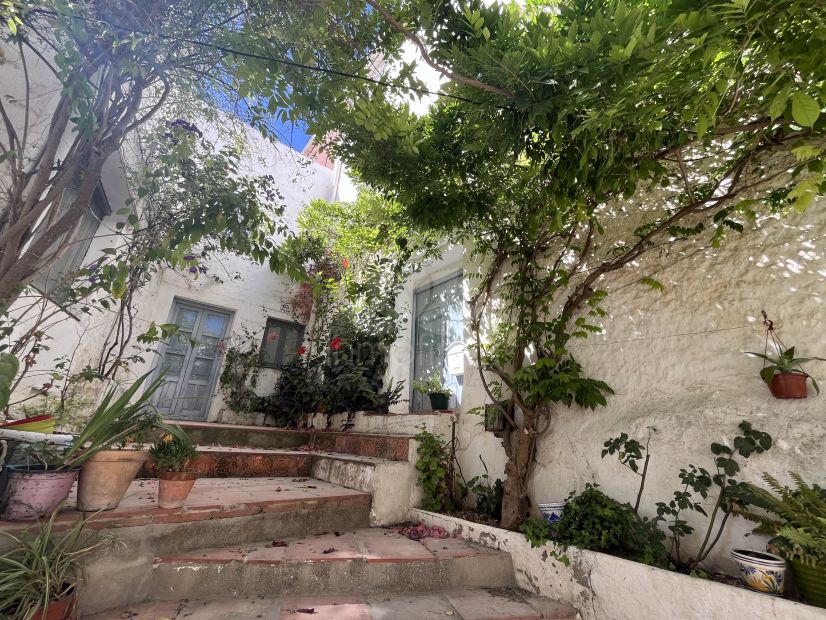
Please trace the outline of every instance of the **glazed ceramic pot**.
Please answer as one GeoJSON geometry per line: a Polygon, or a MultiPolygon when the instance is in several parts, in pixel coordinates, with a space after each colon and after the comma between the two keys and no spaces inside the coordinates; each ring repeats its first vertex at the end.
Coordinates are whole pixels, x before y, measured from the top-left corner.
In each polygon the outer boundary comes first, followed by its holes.
{"type": "Polygon", "coordinates": [[[555,524],[559,522],[563,514],[566,503],[566,501],[559,502],[539,503],[539,509],[544,519],[550,524],[555,524]]]}
{"type": "Polygon", "coordinates": [[[79,478],[77,508],[82,511],[91,512],[102,510],[110,510],[116,508],[126,493],[130,485],[148,457],[148,451],[123,449],[125,450],[103,450],[96,453],[82,464],[79,478]]]}
{"type": "Polygon", "coordinates": [[[786,562],[782,557],[766,552],[743,549],[733,549],[730,553],[737,564],[743,581],[749,588],[761,592],[774,595],[781,595],[784,589],[786,562]]]}
{"type": "Polygon", "coordinates": [[[826,608],[826,567],[818,565],[810,566],[796,559],[791,560],[792,569],[798,589],[806,601],[810,604],[819,607],[826,608]]]}
{"type": "Polygon", "coordinates": [[[45,612],[39,607],[32,616],[32,620],[78,620],[76,600],[76,593],[72,592],[58,601],[51,602],[45,612]]]}
{"type": "Polygon", "coordinates": [[[770,391],[775,398],[782,399],[801,399],[807,397],[807,383],[808,376],[801,373],[781,373],[775,374],[769,386],[770,391]]]}
{"type": "Polygon", "coordinates": [[[158,473],[159,482],[158,489],[158,507],[167,509],[178,508],[183,506],[197,479],[197,473],[191,472],[162,472],[158,473]]]}
{"type": "Polygon", "coordinates": [[[50,515],[67,498],[78,475],[78,469],[57,470],[49,469],[42,465],[6,465],[5,470],[5,488],[0,505],[2,509],[0,518],[13,521],[34,520],[42,516],[50,515]]]}

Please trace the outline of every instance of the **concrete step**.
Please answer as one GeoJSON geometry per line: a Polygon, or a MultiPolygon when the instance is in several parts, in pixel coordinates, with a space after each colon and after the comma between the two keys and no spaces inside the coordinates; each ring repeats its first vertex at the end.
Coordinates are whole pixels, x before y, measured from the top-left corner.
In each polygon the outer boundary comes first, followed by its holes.
{"type": "Polygon", "coordinates": [[[303,618],[315,620],[446,620],[538,620],[542,618],[557,620],[574,620],[577,611],[563,604],[546,602],[542,605],[535,605],[533,599],[522,592],[511,588],[496,589],[471,589],[398,594],[288,596],[280,599],[255,597],[213,600],[188,600],[145,603],[92,615],[83,616],[83,620],[112,620],[118,618],[130,618],[134,620],[157,620],[162,617],[171,620],[299,620],[303,618]]]}
{"type": "MultiPolygon", "coordinates": [[[[370,525],[377,526],[394,524],[406,520],[410,509],[419,505],[421,493],[416,484],[417,473],[414,463],[367,456],[328,452],[315,452],[275,449],[245,448],[228,448],[212,446],[199,446],[199,456],[190,466],[204,478],[235,478],[310,477],[369,494],[372,498],[370,525]]],[[[154,463],[148,461],[141,473],[142,479],[155,477],[154,463]]]]}
{"type": "Polygon", "coordinates": [[[509,587],[514,585],[514,574],[510,554],[458,539],[427,538],[416,542],[388,528],[369,528],[337,532],[297,539],[263,541],[252,545],[236,545],[178,553],[156,558],[151,576],[143,593],[147,600],[168,600],[267,595],[342,594],[370,594],[442,590],[447,588],[509,587]]]}
{"type": "MultiPolygon", "coordinates": [[[[81,608],[91,612],[146,600],[144,594],[145,583],[152,575],[155,557],[183,553],[208,546],[244,546],[256,541],[277,538],[295,538],[336,530],[340,531],[369,527],[370,494],[309,478],[267,478],[239,479],[198,479],[184,509],[159,509],[156,503],[156,480],[135,481],[118,509],[93,515],[88,527],[102,537],[116,537],[119,544],[89,559],[86,569],[88,587],[81,594],[81,608]]],[[[68,509],[59,515],[58,524],[64,528],[80,517],[80,513],[68,509]]],[[[28,527],[24,524],[0,523],[0,529],[14,531],[28,527]]],[[[0,536],[0,552],[10,543],[0,536]]]]}
{"type": "Polygon", "coordinates": [[[295,449],[344,453],[400,461],[410,460],[413,437],[405,435],[395,435],[326,431],[281,429],[269,427],[197,422],[177,421],[172,422],[181,426],[195,443],[206,446],[277,449],[295,449]]]}
{"type": "Polygon", "coordinates": [[[371,498],[370,523],[373,526],[389,525],[405,521],[408,517],[410,509],[420,505],[421,491],[416,483],[417,471],[413,462],[391,460],[343,454],[324,453],[316,455],[312,470],[313,478],[370,494],[371,498]]]}

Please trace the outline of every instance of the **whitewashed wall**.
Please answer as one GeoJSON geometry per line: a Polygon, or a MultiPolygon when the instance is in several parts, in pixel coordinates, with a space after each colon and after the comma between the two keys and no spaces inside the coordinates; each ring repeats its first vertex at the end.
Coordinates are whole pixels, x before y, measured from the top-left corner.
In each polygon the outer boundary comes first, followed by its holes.
{"type": "MultiPolygon", "coordinates": [[[[291,320],[291,312],[281,307],[289,301],[291,284],[288,279],[273,275],[267,266],[256,265],[239,257],[229,256],[207,265],[211,273],[219,275],[224,282],[218,283],[211,279],[164,269],[139,294],[136,300],[138,312],[134,334],[140,334],[150,322],[168,322],[174,298],[218,306],[233,312],[232,333],[244,326],[261,335],[267,316],[291,320]]],[[[316,198],[336,200],[342,173],[318,165],[287,146],[268,142],[251,129],[239,126],[247,134],[230,138],[245,149],[241,169],[242,173],[271,175],[283,198],[286,222],[294,230],[298,213],[305,204],[316,198]]],[[[65,319],[48,330],[50,349],[42,353],[12,399],[17,400],[35,394],[47,379],[56,359],[65,356],[73,357],[72,368],[77,370],[89,364],[96,366],[102,346],[114,317],[108,312],[69,315],[61,312],[55,317],[65,319]]],[[[112,231],[124,216],[116,214],[126,206],[130,193],[123,162],[136,162],[136,146],[128,140],[122,151],[111,156],[104,168],[101,181],[112,211],[103,221],[84,260],[85,265],[100,256],[101,250],[113,245],[112,231]]],[[[46,128],[59,91],[47,68],[33,56],[28,65],[35,101],[32,140],[36,143],[38,132],[46,128]]],[[[3,46],[8,61],[1,67],[8,95],[22,100],[23,82],[22,66],[14,49],[3,46]]],[[[271,390],[276,377],[275,371],[262,369],[257,391],[265,393],[271,390]]],[[[123,379],[139,376],[157,363],[156,355],[147,354],[146,363],[135,365],[123,379]]],[[[209,420],[222,418],[223,403],[219,396],[213,399],[209,412],[209,420]]],[[[220,144],[228,138],[214,127],[202,126],[208,138],[220,144]]],[[[22,123],[23,111],[21,105],[12,103],[10,107],[13,122],[22,123]]],[[[10,309],[12,314],[21,312],[27,304],[23,298],[10,309]]],[[[18,331],[26,330],[32,323],[24,320],[18,331]]]]}
{"type": "MultiPolygon", "coordinates": [[[[798,471],[813,482],[826,483],[826,462],[823,458],[826,435],[826,394],[801,401],[776,401],[758,376],[761,362],[742,353],[748,350],[763,350],[765,334],[760,313],[764,308],[780,327],[778,332],[787,345],[796,344],[801,354],[826,356],[826,238],[826,202],[822,201],[804,215],[763,223],[758,229],[732,238],[718,251],[702,252],[656,275],[667,287],[661,293],[640,285],[619,287],[675,260],[676,256],[653,257],[640,269],[629,269],[604,285],[611,293],[602,306],[611,314],[603,322],[605,333],[571,345],[572,351],[591,377],[603,379],[616,391],[605,408],[592,411],[576,408],[555,410],[550,434],[540,444],[536,471],[531,482],[532,497],[539,502],[559,500],[591,481],[600,484],[605,492],[619,500],[634,502],[639,479],[612,459],[599,457],[603,441],[624,431],[643,440],[648,426],[656,428],[651,444],[652,461],[642,504],[644,512],[653,515],[656,501],[667,501],[678,487],[677,473],[689,464],[713,468],[709,443],[730,441],[743,418],[771,434],[777,443],[769,453],[753,456],[745,466],[741,478],[757,482],[764,470],[787,480],[787,471],[798,471]]],[[[502,477],[506,458],[499,439],[483,430],[476,415],[459,416],[460,462],[466,478],[482,472],[480,453],[492,472],[502,477]]],[[[745,537],[751,528],[742,519],[732,519],[712,561],[731,569],[726,551],[734,545],[761,547],[763,542],[745,537]]],[[[464,398],[461,407],[462,413],[485,402],[477,373],[470,359],[466,359],[464,398]]],[[[417,277],[406,297],[409,303],[414,289],[457,268],[455,252],[417,277]]],[[[393,356],[392,372],[399,378],[409,362],[409,334],[404,334],[393,356]]],[[[826,384],[826,363],[814,362],[807,369],[826,384]]],[[[701,527],[704,519],[690,521],[701,527]]],[[[466,262],[467,273],[476,267],[466,262]]]]}

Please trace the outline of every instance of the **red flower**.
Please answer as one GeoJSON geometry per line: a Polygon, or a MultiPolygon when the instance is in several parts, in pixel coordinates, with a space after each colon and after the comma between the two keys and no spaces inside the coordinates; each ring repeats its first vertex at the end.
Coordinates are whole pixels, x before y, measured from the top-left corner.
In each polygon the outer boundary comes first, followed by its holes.
{"type": "Polygon", "coordinates": [[[348,269],[350,265],[350,261],[347,258],[343,258],[345,259],[342,259],[342,266],[344,269],[348,269]]]}
{"type": "Polygon", "coordinates": [[[300,346],[297,351],[297,354],[301,356],[302,356],[306,353],[306,349],[304,346],[300,346]]]}
{"type": "Polygon", "coordinates": [[[333,351],[337,351],[341,348],[342,344],[342,340],[340,337],[336,337],[331,340],[330,345],[330,346],[333,351]]]}

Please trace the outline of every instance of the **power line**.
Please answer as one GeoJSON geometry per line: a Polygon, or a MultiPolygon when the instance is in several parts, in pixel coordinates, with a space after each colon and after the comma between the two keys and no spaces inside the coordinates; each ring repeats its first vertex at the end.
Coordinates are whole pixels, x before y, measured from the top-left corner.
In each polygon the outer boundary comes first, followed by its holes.
{"type": "MultiPolygon", "coordinates": [[[[271,62],[300,69],[339,77],[359,80],[385,87],[415,92],[421,94],[447,98],[479,106],[484,106],[488,104],[458,95],[390,82],[383,80],[323,67],[308,65],[291,60],[283,58],[239,50],[216,44],[152,31],[130,28],[102,20],[76,15],[68,15],[52,11],[39,10],[38,12],[47,13],[53,15],[59,14],[66,17],[89,23],[102,24],[123,32],[148,36],[153,36],[161,39],[175,41],[210,49],[224,53],[247,58],[271,62]]],[[[511,110],[511,106],[494,105],[496,109],[511,110]]]]}

